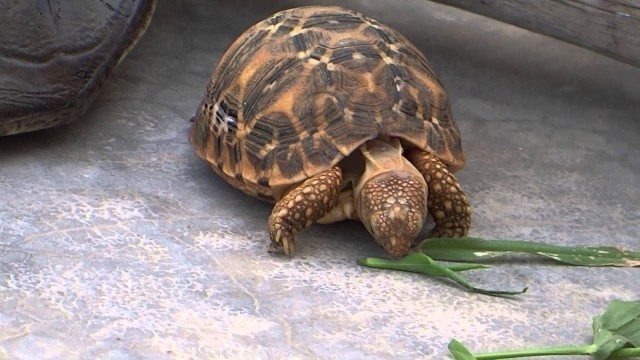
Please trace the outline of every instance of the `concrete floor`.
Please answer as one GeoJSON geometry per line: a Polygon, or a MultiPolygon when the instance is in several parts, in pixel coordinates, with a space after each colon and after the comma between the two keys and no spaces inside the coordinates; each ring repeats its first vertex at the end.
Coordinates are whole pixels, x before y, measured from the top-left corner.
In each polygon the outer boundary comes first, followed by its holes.
{"type": "MultiPolygon", "coordinates": [[[[210,73],[225,49],[245,28],[279,9],[300,5],[302,1],[259,2],[194,0],[161,2],[146,36],[117,70],[85,118],[67,127],[0,139],[0,358],[22,359],[255,358],[317,358],[446,359],[446,345],[453,336],[478,351],[590,342],[592,316],[602,311],[611,299],[640,299],[640,269],[572,268],[523,257],[497,261],[493,270],[468,273],[472,282],[480,287],[517,289],[529,284],[529,293],[511,300],[468,293],[447,281],[412,274],[363,268],[354,263],[359,257],[384,255],[360,224],[350,223],[313,227],[298,237],[298,256],[292,259],[267,254],[266,220],[271,209],[228,186],[195,154],[187,140],[188,122],[200,100],[210,73]]],[[[451,95],[453,109],[463,136],[469,166],[458,175],[475,209],[471,235],[489,238],[516,238],[571,245],[611,245],[640,251],[640,70],[561,42],[428,1],[353,1],[340,2],[398,29],[427,54],[451,95]]]]}

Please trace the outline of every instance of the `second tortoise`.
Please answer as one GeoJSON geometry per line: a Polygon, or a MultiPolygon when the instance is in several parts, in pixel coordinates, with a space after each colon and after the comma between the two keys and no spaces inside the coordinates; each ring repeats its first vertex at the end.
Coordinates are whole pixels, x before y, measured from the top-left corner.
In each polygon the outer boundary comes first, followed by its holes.
{"type": "Polygon", "coordinates": [[[464,165],[460,134],[452,116],[447,94],[428,61],[414,45],[393,29],[359,13],[339,7],[309,6],[282,11],[251,27],[230,46],[212,76],[204,98],[194,118],[189,138],[199,156],[210,162],[215,172],[233,186],[248,194],[275,204],[268,221],[272,251],[283,249],[288,255],[295,252],[294,234],[315,223],[330,223],[348,219],[361,221],[377,242],[393,255],[399,256],[409,252],[429,213],[433,216],[436,226],[429,233],[430,237],[467,235],[471,220],[471,210],[465,194],[452,174],[464,165]]]}
{"type": "Polygon", "coordinates": [[[104,83],[144,34],[153,16],[156,0],[122,0],[106,1],[66,0],[51,1],[35,0],[31,1],[0,1],[0,136],[22,133],[63,125],[79,119],[97,97],[104,83]]]}

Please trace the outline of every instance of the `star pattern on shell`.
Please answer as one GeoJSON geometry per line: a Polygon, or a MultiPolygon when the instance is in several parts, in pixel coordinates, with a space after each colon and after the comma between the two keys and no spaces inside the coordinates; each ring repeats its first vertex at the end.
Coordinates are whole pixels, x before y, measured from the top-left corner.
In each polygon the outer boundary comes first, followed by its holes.
{"type": "Polygon", "coordinates": [[[399,138],[408,146],[425,150],[435,155],[453,170],[461,168],[464,162],[459,131],[452,117],[447,94],[428,61],[410,41],[391,28],[356,12],[338,7],[322,7],[311,6],[282,11],[254,25],[236,40],[224,55],[212,76],[204,98],[196,115],[190,138],[200,156],[210,162],[217,173],[234,186],[253,196],[272,202],[277,201],[286,189],[332,167],[354,151],[366,141],[382,136],[399,138]]]}

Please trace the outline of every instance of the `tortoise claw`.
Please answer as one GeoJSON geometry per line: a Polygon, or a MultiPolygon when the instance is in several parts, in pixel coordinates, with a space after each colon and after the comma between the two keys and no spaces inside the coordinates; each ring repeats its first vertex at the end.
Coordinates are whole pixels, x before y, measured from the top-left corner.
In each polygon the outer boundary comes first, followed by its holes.
{"type": "Polygon", "coordinates": [[[281,253],[282,252],[282,248],[278,246],[278,245],[273,242],[271,242],[268,248],[268,253],[275,254],[281,253]]]}
{"type": "Polygon", "coordinates": [[[267,224],[272,243],[269,248],[269,252],[276,253],[282,249],[286,255],[294,256],[295,250],[295,242],[294,235],[324,216],[338,205],[342,172],[340,168],[336,167],[320,173],[309,179],[293,189],[277,202],[272,211],[267,224]]]}
{"type": "Polygon", "coordinates": [[[293,256],[295,252],[295,243],[293,239],[293,236],[290,240],[285,237],[282,240],[283,247],[285,254],[290,255],[288,256],[293,256]]]}
{"type": "Polygon", "coordinates": [[[268,249],[268,253],[280,253],[284,252],[286,255],[293,256],[295,252],[295,241],[291,232],[283,232],[281,229],[271,236],[271,242],[268,249]]]}

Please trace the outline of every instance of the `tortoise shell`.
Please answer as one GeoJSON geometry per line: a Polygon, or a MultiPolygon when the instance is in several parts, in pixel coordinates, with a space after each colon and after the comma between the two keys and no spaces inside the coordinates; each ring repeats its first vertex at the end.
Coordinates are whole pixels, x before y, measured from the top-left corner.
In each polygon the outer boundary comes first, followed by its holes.
{"type": "Polygon", "coordinates": [[[428,61],[415,46],[395,30],[357,12],[338,7],[308,6],[279,12],[251,27],[233,43],[224,55],[212,76],[203,100],[194,118],[190,139],[199,156],[211,163],[215,171],[229,183],[251,195],[270,201],[277,201],[288,188],[335,165],[367,141],[381,136],[401,138],[404,147],[416,147],[433,153],[454,171],[460,169],[464,164],[460,133],[452,117],[447,94],[428,61]]]}
{"type": "Polygon", "coordinates": [[[156,0],[121,0],[109,1],[63,0],[54,1],[37,0],[33,1],[5,1],[0,4],[0,81],[0,136],[32,131],[65,124],[75,120],[83,115],[97,95],[102,85],[118,64],[141,37],[151,20],[155,7],[156,0]]]}

